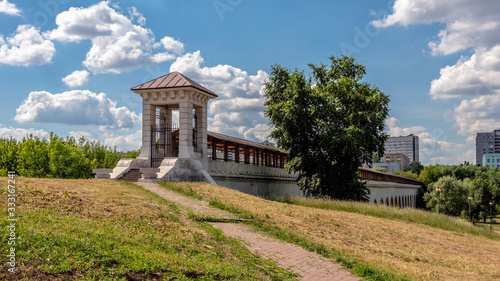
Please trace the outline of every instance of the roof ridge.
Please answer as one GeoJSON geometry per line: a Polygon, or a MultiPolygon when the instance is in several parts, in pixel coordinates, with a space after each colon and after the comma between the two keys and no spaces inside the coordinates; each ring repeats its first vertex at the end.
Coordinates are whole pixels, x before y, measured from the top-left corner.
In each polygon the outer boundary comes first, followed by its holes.
{"type": "Polygon", "coordinates": [[[207,93],[216,97],[218,96],[215,93],[183,74],[177,71],[175,71],[159,77],[139,85],[130,89],[133,91],[137,90],[150,89],[162,89],[167,88],[188,87],[192,87],[207,93]],[[174,85],[171,83],[177,75],[180,75],[180,79],[174,85]],[[153,84],[156,84],[156,86],[152,87],[153,84]],[[184,84],[180,85],[179,84],[184,84]],[[189,85],[184,85],[185,84],[189,85]]]}

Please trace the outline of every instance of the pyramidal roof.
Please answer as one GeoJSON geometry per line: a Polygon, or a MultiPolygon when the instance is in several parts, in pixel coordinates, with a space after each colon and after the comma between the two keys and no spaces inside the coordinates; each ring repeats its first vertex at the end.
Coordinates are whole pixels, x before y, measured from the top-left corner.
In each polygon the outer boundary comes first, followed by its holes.
{"type": "Polygon", "coordinates": [[[211,91],[189,78],[178,72],[173,72],[157,78],[132,88],[132,91],[138,90],[157,89],[164,89],[184,87],[192,87],[209,94],[217,98],[217,95],[211,91]]]}

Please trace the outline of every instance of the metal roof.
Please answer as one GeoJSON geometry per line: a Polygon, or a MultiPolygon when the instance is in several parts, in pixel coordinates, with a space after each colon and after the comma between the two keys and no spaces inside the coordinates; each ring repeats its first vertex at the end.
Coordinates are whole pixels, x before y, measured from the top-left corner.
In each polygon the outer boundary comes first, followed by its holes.
{"type": "Polygon", "coordinates": [[[217,98],[217,95],[211,91],[189,78],[178,72],[173,72],[157,78],[142,84],[132,88],[132,91],[140,90],[157,89],[164,89],[184,87],[192,87],[211,95],[217,98]]]}

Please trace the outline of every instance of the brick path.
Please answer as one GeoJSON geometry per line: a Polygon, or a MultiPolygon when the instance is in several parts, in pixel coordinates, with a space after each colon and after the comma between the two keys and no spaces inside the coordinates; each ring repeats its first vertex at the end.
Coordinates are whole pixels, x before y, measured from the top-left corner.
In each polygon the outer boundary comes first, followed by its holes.
{"type": "MultiPolygon", "coordinates": [[[[249,226],[241,224],[229,223],[211,223],[212,226],[222,230],[225,235],[239,240],[252,252],[264,257],[276,261],[278,265],[302,276],[299,280],[324,281],[357,280],[363,280],[360,277],[354,276],[333,261],[295,245],[277,240],[266,235],[257,233],[251,230],[249,226]]],[[[206,201],[195,200],[166,189],[155,183],[143,183],[139,182],[138,184],[148,190],[168,200],[188,207],[198,214],[223,219],[238,219],[235,215],[225,211],[210,207],[206,201]]]]}

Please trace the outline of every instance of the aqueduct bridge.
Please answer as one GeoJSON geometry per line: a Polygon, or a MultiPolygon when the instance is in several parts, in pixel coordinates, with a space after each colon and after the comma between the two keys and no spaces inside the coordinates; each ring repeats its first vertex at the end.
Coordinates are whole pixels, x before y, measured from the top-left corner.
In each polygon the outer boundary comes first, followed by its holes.
{"type": "MultiPolygon", "coordinates": [[[[287,161],[287,152],[268,145],[207,131],[207,105],[210,100],[216,98],[216,94],[180,73],[173,72],[130,89],[142,97],[143,114],[142,127],[142,144],[139,157],[132,159],[121,159],[114,169],[95,169],[96,178],[103,178],[146,181],[200,181],[229,187],[243,192],[261,196],[294,195],[302,196],[302,192],[297,185],[296,176],[289,173],[283,168],[287,161]],[[179,124],[173,124],[172,118],[174,109],[179,111],[179,124]]],[[[379,204],[403,207],[407,206],[415,207],[417,192],[422,183],[418,181],[368,169],[360,168],[360,174],[371,192],[370,201],[379,204]]]]}

